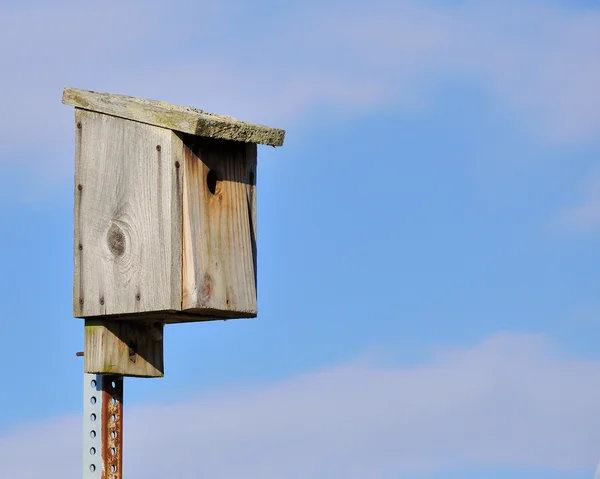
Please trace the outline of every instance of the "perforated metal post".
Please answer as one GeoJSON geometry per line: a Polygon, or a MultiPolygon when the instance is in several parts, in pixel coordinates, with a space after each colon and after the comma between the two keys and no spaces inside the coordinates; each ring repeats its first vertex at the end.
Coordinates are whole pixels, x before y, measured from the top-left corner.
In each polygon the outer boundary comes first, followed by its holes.
{"type": "Polygon", "coordinates": [[[84,410],[83,451],[83,479],[122,479],[122,445],[123,381],[123,376],[84,374],[84,410]]]}

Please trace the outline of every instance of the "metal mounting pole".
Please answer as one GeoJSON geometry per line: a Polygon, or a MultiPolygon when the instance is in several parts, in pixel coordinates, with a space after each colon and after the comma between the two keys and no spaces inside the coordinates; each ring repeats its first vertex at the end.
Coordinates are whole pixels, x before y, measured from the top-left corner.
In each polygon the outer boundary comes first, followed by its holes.
{"type": "Polygon", "coordinates": [[[123,376],[84,374],[83,469],[83,479],[122,479],[123,389],[123,376]]]}

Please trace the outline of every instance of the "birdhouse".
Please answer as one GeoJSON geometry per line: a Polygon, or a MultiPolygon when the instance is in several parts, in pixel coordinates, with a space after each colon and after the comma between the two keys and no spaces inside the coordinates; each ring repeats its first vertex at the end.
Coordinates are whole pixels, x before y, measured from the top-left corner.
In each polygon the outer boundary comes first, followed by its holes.
{"type": "Polygon", "coordinates": [[[202,111],[194,108],[118,95],[66,88],[63,94],[63,103],[75,106],[74,273],[73,315],[107,331],[106,325],[113,324],[113,335],[124,336],[118,321],[158,324],[253,317],[257,316],[256,184],[257,144],[282,146],[285,131],[202,111]]]}

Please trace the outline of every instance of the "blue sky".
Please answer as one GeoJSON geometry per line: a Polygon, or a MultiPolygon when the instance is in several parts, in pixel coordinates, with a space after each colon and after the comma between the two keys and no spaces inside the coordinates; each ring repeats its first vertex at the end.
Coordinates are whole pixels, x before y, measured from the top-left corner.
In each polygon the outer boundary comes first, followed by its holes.
{"type": "Polygon", "coordinates": [[[0,6],[0,98],[3,114],[0,120],[0,254],[3,313],[0,360],[5,367],[0,396],[0,461],[9,478],[53,478],[79,475],[82,361],[73,355],[82,348],[82,323],[71,315],[72,273],[73,110],[61,104],[62,87],[69,86],[170,101],[288,130],[283,148],[259,147],[258,193],[259,315],[258,319],[168,326],[165,336],[166,377],[159,380],[126,379],[125,462],[127,478],[165,477],[330,478],[592,478],[600,457],[600,385],[599,320],[600,240],[600,9],[594,1],[464,1],[280,2],[269,1],[59,2],[3,2],[0,6]]]}

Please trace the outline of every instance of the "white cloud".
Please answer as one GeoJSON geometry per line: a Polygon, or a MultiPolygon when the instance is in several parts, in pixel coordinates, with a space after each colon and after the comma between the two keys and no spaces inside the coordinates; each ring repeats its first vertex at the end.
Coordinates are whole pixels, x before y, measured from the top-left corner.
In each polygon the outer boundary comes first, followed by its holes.
{"type": "MultiPolygon", "coordinates": [[[[215,478],[245,477],[249,479],[342,477],[347,478],[382,478],[434,473],[455,468],[516,467],[589,471],[590,478],[600,455],[600,417],[597,412],[600,401],[600,362],[568,357],[536,335],[497,335],[470,349],[441,353],[432,362],[416,367],[383,366],[363,361],[313,373],[268,386],[212,394],[176,404],[125,410],[125,474],[132,479],[152,477],[215,478]]],[[[75,418],[62,418],[38,427],[0,436],[0,459],[5,477],[48,478],[76,477],[79,471],[79,424],[75,418]]]]}

